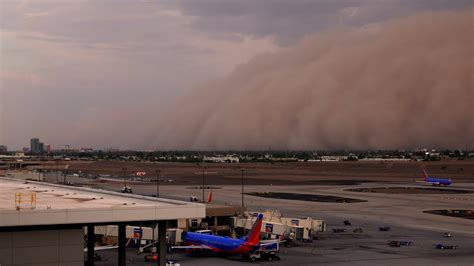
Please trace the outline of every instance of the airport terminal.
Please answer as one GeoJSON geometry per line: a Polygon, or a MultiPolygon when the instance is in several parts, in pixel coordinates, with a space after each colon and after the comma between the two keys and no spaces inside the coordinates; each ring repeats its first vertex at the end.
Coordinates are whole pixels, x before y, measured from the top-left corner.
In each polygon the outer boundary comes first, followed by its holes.
{"type": "MultiPolygon", "coordinates": [[[[195,219],[205,217],[205,208],[203,204],[163,199],[159,199],[134,195],[124,195],[117,192],[104,191],[29,181],[0,178],[1,193],[0,210],[0,241],[2,245],[0,252],[0,265],[84,265],[84,232],[88,236],[95,235],[95,227],[101,225],[117,225],[117,265],[126,265],[126,241],[132,237],[126,234],[126,224],[152,221],[156,223],[158,228],[157,237],[160,254],[165,254],[166,225],[168,221],[180,219],[195,219]]],[[[87,237],[87,257],[88,265],[93,265],[95,244],[94,237],[87,237]]],[[[165,264],[165,256],[161,256],[160,266],[165,264]]]]}

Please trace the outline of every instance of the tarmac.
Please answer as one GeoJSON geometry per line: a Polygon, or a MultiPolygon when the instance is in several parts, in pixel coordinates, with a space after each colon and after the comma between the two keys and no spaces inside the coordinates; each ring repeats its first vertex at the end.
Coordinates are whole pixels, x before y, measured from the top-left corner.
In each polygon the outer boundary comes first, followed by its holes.
{"type": "MultiPolygon", "coordinates": [[[[371,182],[354,185],[311,185],[297,186],[249,185],[244,188],[246,193],[257,192],[277,192],[311,194],[345,197],[364,200],[368,202],[346,203],[314,202],[268,198],[244,195],[245,206],[251,211],[263,211],[269,209],[277,209],[286,217],[309,217],[326,220],[328,227],[328,231],[320,235],[321,239],[289,248],[282,248],[279,261],[252,263],[256,265],[430,265],[474,265],[474,220],[424,213],[422,211],[440,209],[474,209],[474,194],[415,194],[377,193],[348,191],[346,189],[374,187],[422,187],[427,186],[413,182],[371,182]],[[414,246],[390,247],[387,242],[391,240],[401,240],[414,241],[414,246]],[[438,250],[432,246],[439,243],[450,245],[459,245],[457,250],[438,250]],[[345,233],[333,233],[332,228],[347,228],[345,233]],[[391,230],[387,232],[378,231],[379,226],[390,226],[391,230]],[[360,227],[365,231],[361,234],[353,233],[352,229],[360,227]],[[453,238],[443,238],[443,232],[450,232],[453,238]],[[353,225],[343,226],[343,220],[349,220],[353,225]]],[[[182,254],[172,253],[167,256],[183,265],[247,265],[250,263],[239,258],[207,257],[194,257],[182,254]]],[[[219,189],[213,189],[213,201],[217,204],[241,206],[241,185],[219,185],[219,189]]],[[[160,187],[160,197],[182,200],[188,200],[190,196],[202,197],[202,190],[183,186],[166,185],[160,187]]],[[[131,185],[135,194],[153,195],[157,189],[154,184],[131,185]]],[[[144,255],[136,255],[135,251],[129,249],[128,265],[153,265],[144,261],[144,255]]],[[[100,251],[104,261],[95,263],[98,265],[114,265],[115,261],[107,259],[116,257],[112,251],[100,251]]],[[[461,189],[474,191],[474,183],[456,183],[447,189],[461,189]]],[[[122,186],[121,182],[108,182],[100,185],[112,190],[118,190],[122,186]]],[[[84,182],[84,178],[70,178],[71,182],[84,182]]],[[[205,190],[206,198],[210,190],[205,190]]]]}
{"type": "MultiPolygon", "coordinates": [[[[340,203],[312,202],[266,198],[244,195],[245,204],[250,210],[261,211],[268,209],[279,209],[285,217],[310,217],[327,220],[328,231],[320,235],[321,239],[289,248],[282,248],[279,261],[253,263],[257,265],[457,265],[474,266],[474,220],[450,217],[423,213],[423,210],[438,209],[474,209],[474,194],[447,195],[443,194],[395,194],[350,192],[345,189],[357,187],[404,186],[421,186],[417,184],[401,184],[370,183],[354,186],[245,186],[246,192],[259,192],[270,191],[275,192],[308,193],[331,195],[363,199],[368,202],[352,203],[340,203]],[[414,241],[414,246],[388,247],[388,240],[401,240],[414,241]],[[432,246],[439,243],[450,245],[459,245],[459,250],[438,250],[432,246]],[[381,226],[391,226],[391,231],[381,233],[377,228],[381,226]],[[332,228],[347,228],[345,233],[333,233],[332,228]],[[361,234],[351,233],[355,227],[361,227],[365,231],[361,234]],[[452,233],[452,238],[443,238],[444,231],[452,233]],[[352,226],[343,226],[344,219],[351,221],[352,226]]],[[[193,257],[188,255],[172,253],[168,257],[183,265],[246,265],[250,263],[237,257],[228,258],[216,257],[193,257]]],[[[241,205],[241,186],[223,186],[213,190],[213,196],[216,203],[222,204],[241,205]]],[[[161,196],[185,200],[191,195],[200,197],[203,191],[199,189],[191,189],[180,186],[165,186],[161,188],[161,196]]],[[[138,256],[131,252],[129,265],[148,265],[144,261],[143,255],[138,256]]],[[[155,186],[135,186],[135,193],[150,194],[154,193],[155,186]]],[[[474,191],[474,184],[457,184],[453,187],[474,191]]]]}

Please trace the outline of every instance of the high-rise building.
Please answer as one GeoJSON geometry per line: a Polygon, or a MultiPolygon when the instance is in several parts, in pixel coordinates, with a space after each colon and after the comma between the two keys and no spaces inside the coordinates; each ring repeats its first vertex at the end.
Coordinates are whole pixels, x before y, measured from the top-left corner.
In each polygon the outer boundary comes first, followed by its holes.
{"type": "Polygon", "coordinates": [[[44,143],[43,142],[39,142],[39,152],[37,152],[41,154],[44,153],[44,143]]]}
{"type": "Polygon", "coordinates": [[[38,153],[39,149],[39,139],[37,138],[32,138],[30,141],[30,151],[33,153],[38,153]]]}
{"type": "Polygon", "coordinates": [[[38,138],[32,138],[30,141],[30,152],[36,154],[40,154],[44,152],[44,143],[40,142],[38,138]]]}
{"type": "Polygon", "coordinates": [[[0,145],[0,154],[5,154],[9,151],[8,150],[6,145],[0,145]]]}

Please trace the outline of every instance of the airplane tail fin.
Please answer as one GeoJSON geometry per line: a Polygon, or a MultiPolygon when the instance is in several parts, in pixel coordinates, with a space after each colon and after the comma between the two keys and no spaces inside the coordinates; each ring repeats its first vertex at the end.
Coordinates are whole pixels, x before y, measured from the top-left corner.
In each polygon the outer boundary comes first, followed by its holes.
{"type": "Polygon", "coordinates": [[[427,180],[429,176],[428,175],[425,170],[426,169],[421,170],[423,171],[423,175],[425,179],[426,180],[427,180]]]}
{"type": "Polygon", "coordinates": [[[212,196],[213,198],[212,191],[213,190],[211,190],[208,196],[208,198],[207,203],[211,203],[212,201],[212,196]]]}
{"type": "Polygon", "coordinates": [[[260,242],[260,237],[261,229],[263,222],[263,214],[259,214],[255,222],[246,237],[247,240],[247,244],[252,245],[258,245],[260,242]]]}

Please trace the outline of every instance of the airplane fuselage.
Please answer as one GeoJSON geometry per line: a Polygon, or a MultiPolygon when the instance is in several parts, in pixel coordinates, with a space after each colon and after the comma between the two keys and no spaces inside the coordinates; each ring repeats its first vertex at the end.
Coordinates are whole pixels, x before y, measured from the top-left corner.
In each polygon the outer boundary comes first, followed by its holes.
{"type": "Polygon", "coordinates": [[[259,247],[255,245],[250,245],[245,241],[241,239],[203,234],[190,232],[183,233],[184,245],[204,245],[209,247],[212,251],[217,253],[234,254],[243,254],[250,253],[256,250],[259,247]]]}
{"type": "Polygon", "coordinates": [[[450,186],[452,183],[451,179],[447,178],[427,177],[425,181],[433,185],[443,186],[450,186]]]}

